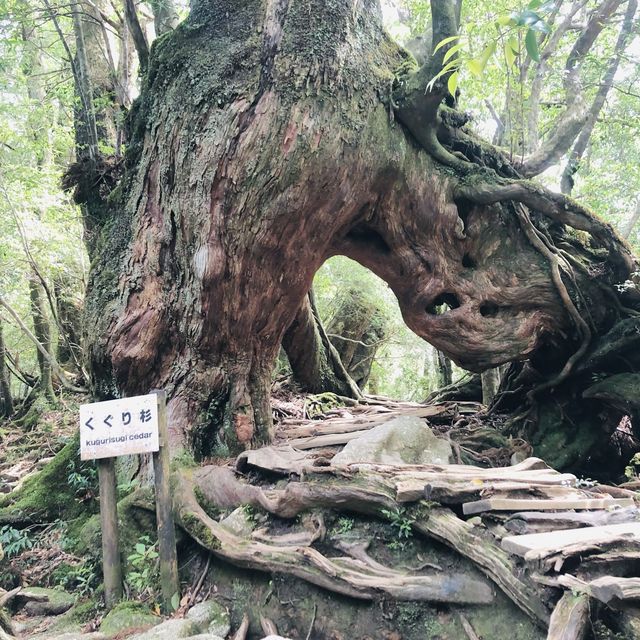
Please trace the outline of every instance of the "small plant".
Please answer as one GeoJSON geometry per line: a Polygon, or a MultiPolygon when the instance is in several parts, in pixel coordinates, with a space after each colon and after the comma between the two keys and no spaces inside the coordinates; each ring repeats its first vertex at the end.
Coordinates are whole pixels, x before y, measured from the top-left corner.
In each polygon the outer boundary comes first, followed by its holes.
{"type": "Polygon", "coordinates": [[[155,593],[158,576],[158,562],[157,543],[151,543],[150,537],[145,535],[140,537],[134,548],[134,552],[126,557],[132,568],[127,574],[127,582],[132,591],[140,598],[147,597],[153,597],[155,593]]]}
{"type": "Polygon", "coordinates": [[[67,467],[67,481],[70,487],[74,490],[76,499],[82,502],[89,500],[95,496],[97,492],[97,470],[92,464],[85,462],[77,465],[75,461],[70,461],[67,467]]]}
{"type": "Polygon", "coordinates": [[[93,594],[99,582],[95,564],[91,562],[86,562],[81,565],[72,567],[61,573],[57,583],[65,590],[74,593],[77,599],[80,599],[93,594]]]}
{"type": "Polygon", "coordinates": [[[140,484],[138,479],[133,479],[128,481],[123,482],[117,485],[117,489],[120,497],[124,497],[128,495],[138,488],[139,484],[140,484]]]}
{"type": "Polygon", "coordinates": [[[640,452],[634,455],[630,460],[624,471],[625,477],[630,481],[637,479],[640,475],[640,452]]]}
{"type": "Polygon", "coordinates": [[[33,542],[29,537],[26,531],[15,529],[9,525],[5,525],[0,530],[0,544],[4,550],[6,557],[16,556],[22,552],[33,547],[33,542]]]}
{"type": "Polygon", "coordinates": [[[397,530],[397,535],[399,539],[409,539],[412,535],[412,526],[415,520],[407,515],[406,510],[402,508],[397,508],[394,510],[382,510],[381,512],[390,522],[391,526],[397,530]]]}
{"type": "Polygon", "coordinates": [[[578,478],[575,484],[576,488],[586,488],[584,489],[592,488],[598,485],[598,481],[587,478],[578,478]]]}
{"type": "Polygon", "coordinates": [[[353,529],[355,523],[353,519],[348,517],[340,517],[337,521],[334,528],[337,534],[345,534],[349,532],[353,529]]]}

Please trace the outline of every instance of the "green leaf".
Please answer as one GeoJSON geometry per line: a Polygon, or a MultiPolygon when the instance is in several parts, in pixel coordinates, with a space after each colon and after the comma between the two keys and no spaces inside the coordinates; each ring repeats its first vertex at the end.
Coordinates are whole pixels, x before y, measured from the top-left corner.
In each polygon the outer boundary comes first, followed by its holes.
{"type": "Polygon", "coordinates": [[[480,60],[482,68],[482,72],[484,72],[488,62],[491,57],[495,52],[497,44],[496,41],[491,41],[485,48],[480,56],[479,60],[480,60]]]}
{"type": "Polygon", "coordinates": [[[448,80],[447,85],[449,91],[451,95],[455,97],[456,90],[458,85],[458,71],[454,71],[450,76],[448,80]]]}
{"type": "Polygon", "coordinates": [[[135,549],[138,554],[144,554],[145,550],[145,545],[141,543],[137,543],[135,546],[135,549]]]}
{"type": "Polygon", "coordinates": [[[173,594],[173,595],[170,602],[172,608],[175,612],[179,607],[180,603],[180,597],[178,592],[177,592],[173,594]]]}
{"type": "Polygon", "coordinates": [[[518,43],[516,38],[512,36],[505,44],[504,48],[505,56],[507,63],[508,68],[514,67],[513,66],[519,53],[519,48],[518,43]]]}
{"type": "Polygon", "coordinates": [[[443,39],[436,45],[434,49],[434,53],[444,46],[460,38],[462,36],[458,35],[454,35],[456,36],[451,36],[443,39]]]}
{"type": "Polygon", "coordinates": [[[482,75],[483,70],[482,61],[478,58],[474,58],[465,62],[467,67],[471,72],[474,76],[479,77],[482,75]]]}
{"type": "Polygon", "coordinates": [[[498,16],[496,19],[496,23],[501,26],[509,26],[514,24],[514,22],[513,18],[509,15],[505,14],[505,15],[498,16]]]}
{"type": "Polygon", "coordinates": [[[526,49],[529,55],[535,62],[539,62],[540,58],[537,40],[536,36],[536,32],[531,29],[528,29],[525,38],[525,43],[526,49]]]}
{"type": "Polygon", "coordinates": [[[528,9],[532,10],[536,9],[542,5],[542,0],[531,0],[527,6],[528,9]]]}
{"type": "Polygon", "coordinates": [[[461,49],[463,45],[462,43],[457,43],[459,44],[454,45],[449,49],[446,51],[443,57],[443,63],[446,62],[453,56],[461,49]]]}

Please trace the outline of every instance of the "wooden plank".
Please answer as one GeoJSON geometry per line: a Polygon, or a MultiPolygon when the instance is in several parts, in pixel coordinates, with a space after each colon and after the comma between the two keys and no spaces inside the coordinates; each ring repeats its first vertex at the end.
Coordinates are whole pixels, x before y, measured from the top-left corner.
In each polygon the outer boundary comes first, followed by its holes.
{"type": "Polygon", "coordinates": [[[539,512],[523,512],[513,514],[504,524],[505,528],[513,534],[520,535],[547,531],[599,526],[629,522],[640,521],[640,510],[634,507],[608,511],[602,510],[582,512],[569,511],[539,512]]]}
{"type": "Polygon", "coordinates": [[[100,515],[102,546],[103,574],[104,578],[105,602],[107,609],[112,608],[122,597],[122,572],[119,545],[116,487],[115,458],[102,458],[97,461],[99,484],[100,515]]]}
{"type": "Polygon", "coordinates": [[[571,592],[567,591],[558,602],[552,614],[548,631],[547,640],[583,640],[590,626],[589,609],[589,599],[588,595],[584,594],[575,595],[571,592]]]}
{"type": "Polygon", "coordinates": [[[634,600],[640,600],[640,578],[622,578],[610,576],[605,576],[590,582],[588,586],[592,596],[608,605],[611,601],[634,600]]]}
{"type": "Polygon", "coordinates": [[[368,429],[352,432],[337,434],[332,434],[313,436],[289,440],[288,444],[296,449],[305,450],[317,447],[327,447],[345,444],[350,441],[368,433],[368,429]]]}
{"type": "Polygon", "coordinates": [[[506,537],[502,540],[501,545],[504,550],[523,557],[530,552],[537,552],[543,555],[548,549],[557,552],[564,548],[580,543],[596,544],[600,542],[609,542],[613,539],[624,539],[640,540],[640,523],[622,523],[622,524],[566,530],[506,537]]]}
{"type": "Polygon", "coordinates": [[[175,529],[169,480],[170,472],[170,466],[168,440],[168,429],[166,407],[166,392],[155,390],[158,406],[158,419],[160,446],[159,451],[153,454],[153,461],[155,481],[156,516],[157,522],[162,600],[163,610],[166,614],[173,613],[174,609],[172,601],[179,602],[180,598],[180,590],[178,573],[175,529]]]}
{"type": "Polygon", "coordinates": [[[538,500],[534,499],[520,499],[490,498],[490,499],[467,503],[463,505],[463,514],[468,515],[475,514],[487,511],[543,511],[577,509],[605,509],[613,507],[634,507],[634,500],[626,498],[622,499],[606,498],[558,498],[538,500]]]}

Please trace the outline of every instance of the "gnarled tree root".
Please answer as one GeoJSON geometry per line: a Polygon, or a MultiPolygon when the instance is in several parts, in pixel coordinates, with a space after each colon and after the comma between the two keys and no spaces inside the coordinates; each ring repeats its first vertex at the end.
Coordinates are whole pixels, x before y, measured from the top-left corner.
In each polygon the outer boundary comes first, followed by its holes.
{"type": "Polygon", "coordinates": [[[210,517],[198,502],[194,477],[183,472],[174,497],[176,514],[179,524],[200,544],[219,557],[243,567],[292,575],[337,593],[369,601],[384,595],[400,600],[422,601],[465,604],[485,604],[493,601],[493,593],[489,583],[461,574],[450,574],[443,576],[412,575],[352,557],[327,557],[312,547],[301,545],[298,538],[292,546],[284,536],[268,536],[261,532],[259,541],[248,535],[242,535],[210,517]]]}
{"type": "MultiPolygon", "coordinates": [[[[196,489],[202,500],[222,508],[236,507],[243,504],[253,505],[279,517],[291,518],[311,508],[326,507],[386,518],[385,513],[398,507],[394,489],[380,474],[359,473],[356,478],[334,478],[331,473],[320,474],[315,479],[288,483],[283,490],[268,490],[239,481],[230,468],[203,467],[188,475],[185,471],[177,484],[179,489],[175,497],[176,517],[183,528],[201,544],[219,556],[239,565],[269,571],[286,572],[337,592],[360,598],[370,598],[385,593],[399,599],[437,600],[443,598],[443,589],[452,589],[447,601],[461,602],[464,598],[484,596],[486,585],[471,584],[466,581],[407,576],[391,570],[384,571],[365,562],[347,558],[326,558],[310,547],[284,547],[275,540],[273,545],[237,537],[206,514],[196,498],[196,489]]],[[[410,508],[414,531],[437,540],[468,558],[525,613],[541,626],[547,627],[549,619],[545,591],[518,568],[515,559],[478,533],[473,525],[460,520],[450,509],[421,502],[410,508]]]]}

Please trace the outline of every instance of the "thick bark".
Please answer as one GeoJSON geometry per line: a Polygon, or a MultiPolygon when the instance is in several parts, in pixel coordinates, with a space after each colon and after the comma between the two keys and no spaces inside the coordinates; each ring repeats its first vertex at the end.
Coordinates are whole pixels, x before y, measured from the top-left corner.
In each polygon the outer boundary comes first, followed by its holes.
{"type": "Polygon", "coordinates": [[[282,345],[287,355],[295,379],[305,390],[313,393],[332,392],[343,396],[356,398],[360,396],[357,386],[346,370],[339,353],[332,344],[326,334],[316,310],[312,290],[304,299],[293,321],[283,336],[282,345]]]}
{"type": "MultiPolygon", "coordinates": [[[[515,359],[524,359],[544,344],[567,356],[573,346],[566,337],[574,322],[550,275],[548,257],[532,245],[508,199],[521,199],[538,211],[533,222],[564,242],[565,251],[587,264],[602,261],[601,281],[604,286],[626,279],[631,261],[615,237],[589,214],[535,186],[502,181],[497,192],[483,187],[490,174],[469,175],[477,167],[444,148],[428,124],[437,125],[441,90],[424,95],[428,68],[398,81],[396,112],[407,128],[392,124],[389,118],[394,71],[408,58],[385,34],[374,0],[353,4],[343,0],[301,6],[286,0],[216,1],[194,4],[189,19],[154,45],[143,93],[135,114],[125,178],[110,199],[111,209],[92,270],[86,313],[90,364],[96,393],[103,397],[167,388],[174,444],[185,444],[192,429],[223,437],[234,448],[246,447],[270,438],[271,415],[268,403],[269,377],[283,336],[298,312],[318,267],[331,255],[343,254],[362,263],[391,285],[407,325],[465,368],[478,371],[515,359]],[[592,234],[591,242],[564,232],[563,223],[574,224],[592,234]],[[612,260],[605,262],[598,252],[605,246],[612,260]],[[434,311],[445,303],[449,309],[441,315],[434,311]],[[548,226],[542,216],[561,224],[548,226]]],[[[589,292],[593,322],[599,327],[612,323],[615,312],[599,302],[603,295],[588,273],[576,272],[575,287],[589,292]]],[[[442,3],[434,3],[438,37],[456,24],[442,3]]]]}
{"type": "Polygon", "coordinates": [[[13,399],[11,389],[9,373],[7,366],[7,354],[4,340],[2,319],[0,317],[0,416],[10,416],[13,412],[13,399]]]}
{"type": "MultiPolygon", "coordinates": [[[[35,274],[32,274],[29,279],[29,288],[34,335],[37,340],[47,353],[51,353],[51,329],[46,309],[45,296],[41,283],[35,274]]],[[[53,390],[51,361],[38,349],[37,354],[38,366],[40,374],[38,386],[40,391],[50,400],[55,401],[55,395],[53,390]]]]}

